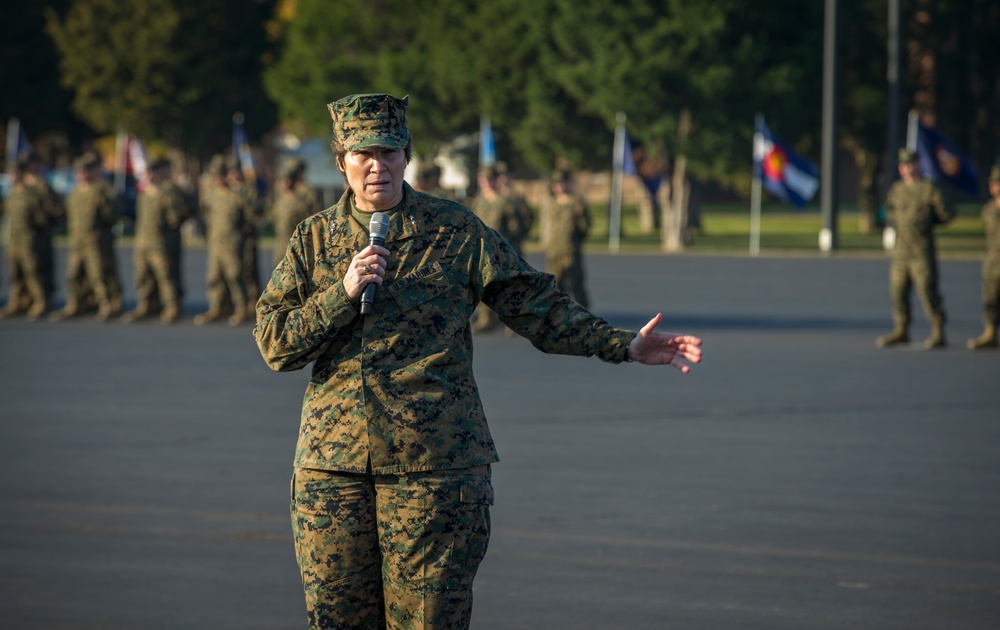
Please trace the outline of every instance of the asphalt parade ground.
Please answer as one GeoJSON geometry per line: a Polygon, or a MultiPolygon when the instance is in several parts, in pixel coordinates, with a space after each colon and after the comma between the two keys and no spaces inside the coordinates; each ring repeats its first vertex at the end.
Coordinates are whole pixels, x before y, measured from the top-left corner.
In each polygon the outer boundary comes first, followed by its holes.
{"type": "MultiPolygon", "coordinates": [[[[1000,629],[1000,352],[968,352],[963,342],[981,331],[979,261],[943,261],[941,269],[950,347],[877,350],[873,340],[891,327],[886,258],[592,255],[586,259],[593,310],[616,324],[636,328],[662,309],[669,329],[702,336],[706,360],[686,376],[674,370],[541,354],[525,340],[496,333],[476,336],[475,370],[502,462],[492,467],[496,494],[490,550],[475,583],[474,629],[1000,629]]],[[[278,375],[264,366],[247,326],[193,326],[190,316],[204,309],[204,250],[185,250],[185,318],[176,325],[97,323],[88,318],[59,323],[0,320],[0,628],[17,630],[300,629],[306,625],[288,518],[288,487],[306,371],[278,375]]],[[[915,341],[926,337],[929,324],[915,300],[915,341]]],[[[120,250],[123,279],[131,279],[128,250],[120,250]]]]}

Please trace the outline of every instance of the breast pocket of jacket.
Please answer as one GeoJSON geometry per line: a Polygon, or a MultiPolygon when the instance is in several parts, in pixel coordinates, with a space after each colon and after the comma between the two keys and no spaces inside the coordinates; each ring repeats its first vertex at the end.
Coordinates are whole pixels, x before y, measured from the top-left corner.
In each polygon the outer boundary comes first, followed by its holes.
{"type": "Polygon", "coordinates": [[[427,303],[447,293],[451,285],[447,276],[439,263],[433,263],[414,272],[392,283],[386,290],[390,297],[397,305],[401,312],[406,312],[416,307],[427,303]]]}

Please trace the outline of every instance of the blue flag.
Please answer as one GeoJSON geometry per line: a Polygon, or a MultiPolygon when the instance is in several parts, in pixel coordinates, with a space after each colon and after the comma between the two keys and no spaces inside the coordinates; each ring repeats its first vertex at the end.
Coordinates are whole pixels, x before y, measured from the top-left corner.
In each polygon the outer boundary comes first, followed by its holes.
{"type": "Polygon", "coordinates": [[[484,117],[481,119],[480,138],[480,151],[479,162],[480,166],[490,166],[495,165],[496,161],[495,143],[492,129],[489,117],[484,117]]]}
{"type": "Polygon", "coordinates": [[[250,150],[250,141],[247,137],[246,129],[243,128],[243,114],[239,112],[233,115],[233,155],[239,162],[245,178],[254,184],[258,194],[263,195],[267,188],[264,182],[264,178],[259,176],[253,162],[253,154],[250,150]]]}
{"type": "Polygon", "coordinates": [[[820,181],[819,170],[815,165],[794,153],[782,142],[773,135],[762,119],[754,136],[753,156],[754,160],[754,177],[761,180],[764,188],[781,200],[801,208],[812,199],[819,187],[820,181]]]}
{"type": "Polygon", "coordinates": [[[933,130],[919,123],[917,137],[917,152],[920,160],[921,168],[925,175],[933,181],[947,183],[974,196],[978,196],[979,190],[978,171],[970,159],[957,150],[951,142],[933,130]]]}
{"type": "Polygon", "coordinates": [[[624,139],[623,174],[628,175],[638,175],[638,171],[634,159],[632,152],[632,145],[628,133],[625,131],[624,139]]]}

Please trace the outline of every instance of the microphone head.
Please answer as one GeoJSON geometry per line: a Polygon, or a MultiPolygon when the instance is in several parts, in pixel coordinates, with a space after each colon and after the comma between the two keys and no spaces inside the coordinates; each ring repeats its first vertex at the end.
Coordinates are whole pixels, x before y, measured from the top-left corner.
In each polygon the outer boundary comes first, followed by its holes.
{"type": "Polygon", "coordinates": [[[369,227],[371,238],[378,238],[384,240],[387,235],[390,223],[390,219],[388,214],[381,212],[374,212],[371,217],[369,227]]]}

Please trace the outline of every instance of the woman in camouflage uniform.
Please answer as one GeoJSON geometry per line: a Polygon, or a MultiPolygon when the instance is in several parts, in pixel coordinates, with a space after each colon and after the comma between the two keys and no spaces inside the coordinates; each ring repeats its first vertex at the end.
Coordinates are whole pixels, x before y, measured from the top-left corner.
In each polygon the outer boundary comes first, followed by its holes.
{"type": "Polygon", "coordinates": [[[630,360],[689,369],[683,361],[700,361],[700,339],[654,332],[659,315],[638,333],[612,328],[556,288],[553,278],[528,267],[503,239],[460,204],[414,191],[402,178],[412,147],[406,121],[407,100],[385,95],[354,95],[331,104],[334,153],[350,187],[338,203],[300,223],[257,306],[256,342],[270,368],[287,372],[313,364],[312,377],[304,399],[292,487],[292,529],[312,628],[467,628],[471,617],[472,583],[488,544],[493,496],[489,466],[498,460],[474,379],[470,317],[481,300],[494,309],[505,324],[546,352],[592,356],[614,363],[630,360]],[[389,215],[385,247],[370,244],[366,227],[374,211],[389,215]],[[361,316],[357,303],[366,285],[379,287],[372,313],[361,316]]]}

